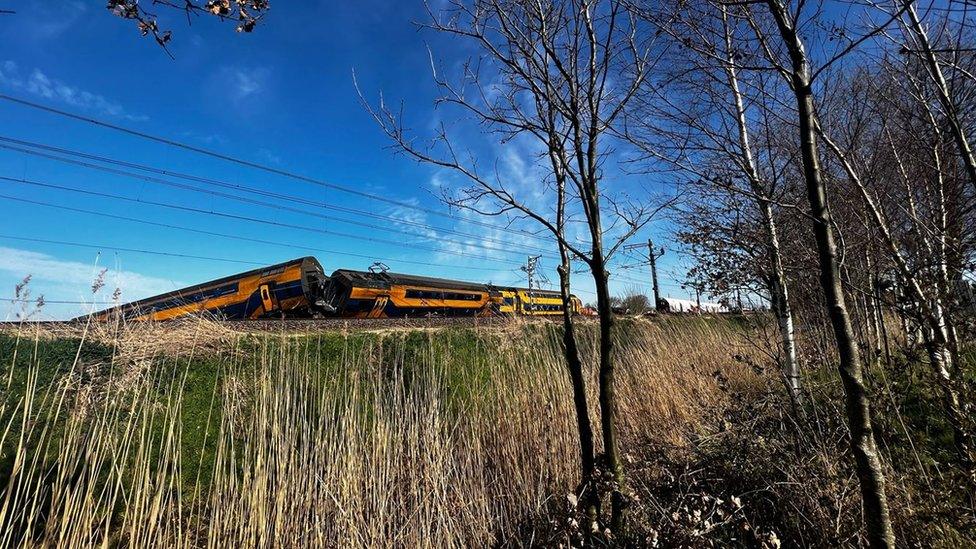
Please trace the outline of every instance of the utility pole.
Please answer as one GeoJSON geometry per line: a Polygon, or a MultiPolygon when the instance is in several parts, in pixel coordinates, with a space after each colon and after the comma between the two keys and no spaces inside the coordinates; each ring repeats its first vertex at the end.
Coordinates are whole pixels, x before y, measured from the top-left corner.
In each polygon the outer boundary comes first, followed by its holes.
{"type": "Polygon", "coordinates": [[[527,274],[528,284],[529,310],[532,310],[532,304],[533,298],[532,291],[534,287],[535,276],[538,262],[542,255],[537,255],[535,256],[528,256],[527,261],[525,266],[521,267],[521,270],[527,274]]]}
{"type": "Polygon", "coordinates": [[[528,284],[528,288],[531,292],[534,288],[535,275],[538,261],[541,257],[539,254],[535,256],[528,256],[526,265],[521,267],[521,270],[527,274],[528,284]]]}
{"type": "Polygon", "coordinates": [[[664,255],[665,251],[664,247],[662,246],[659,253],[655,252],[652,240],[649,238],[647,242],[648,250],[648,257],[651,271],[654,300],[654,306],[656,311],[660,311],[662,306],[656,264],[656,260],[660,257],[664,255]]]}
{"type": "MultiPolygon", "coordinates": [[[[693,289],[695,293],[695,300],[698,314],[701,315],[701,291],[703,290],[703,286],[700,282],[694,281],[687,281],[682,284],[682,288],[687,290],[689,289],[693,289]]],[[[690,298],[690,292],[689,295],[690,298]]]]}
{"type": "MultiPolygon", "coordinates": [[[[654,247],[652,239],[649,238],[647,242],[648,262],[650,266],[653,292],[654,308],[657,312],[662,310],[662,303],[659,286],[656,264],[656,260],[665,254],[665,248],[663,247],[656,251],[654,247]]],[[[623,247],[626,249],[631,249],[640,248],[644,246],[643,244],[634,244],[623,247]]]]}

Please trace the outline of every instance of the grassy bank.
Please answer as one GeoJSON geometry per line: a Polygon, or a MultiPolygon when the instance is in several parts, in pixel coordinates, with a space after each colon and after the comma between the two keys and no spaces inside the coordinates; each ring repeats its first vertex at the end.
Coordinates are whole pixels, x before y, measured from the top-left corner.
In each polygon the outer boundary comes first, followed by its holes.
{"type": "MultiPolygon", "coordinates": [[[[29,542],[61,546],[108,544],[160,546],[310,544],[333,546],[459,546],[524,543],[548,527],[541,522],[562,510],[577,478],[576,438],[568,378],[563,364],[557,327],[547,324],[524,324],[480,330],[462,329],[376,333],[232,334],[206,322],[165,328],[137,326],[121,335],[85,334],[83,338],[0,335],[0,363],[5,384],[3,403],[1,546],[29,542]]],[[[716,419],[732,394],[761,390],[764,382],[748,364],[762,361],[741,338],[742,327],[722,320],[689,318],[657,323],[623,323],[618,333],[620,420],[625,449],[649,444],[680,446],[716,419]]],[[[583,329],[585,359],[594,389],[595,329],[583,329]]]]}

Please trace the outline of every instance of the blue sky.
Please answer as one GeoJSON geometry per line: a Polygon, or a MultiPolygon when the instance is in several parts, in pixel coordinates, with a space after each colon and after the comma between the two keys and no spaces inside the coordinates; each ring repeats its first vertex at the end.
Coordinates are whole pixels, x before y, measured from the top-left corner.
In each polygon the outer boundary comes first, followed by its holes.
{"type": "MultiPolygon", "coordinates": [[[[425,17],[421,2],[302,3],[300,11],[278,1],[254,34],[236,34],[232,24],[197,18],[189,28],[180,14],[159,12],[162,27],[173,29],[172,60],[128,22],[111,16],[99,2],[44,1],[0,2],[0,8],[16,9],[16,15],[0,16],[0,93],[24,99],[434,211],[449,212],[438,200],[438,189],[459,182],[452,175],[393,153],[384,135],[361,106],[353,84],[353,69],[365,93],[404,103],[409,125],[421,134],[457,114],[434,110],[427,46],[440,64],[450,70],[473,53],[457,42],[415,27],[425,17]]],[[[252,169],[0,100],[0,144],[15,147],[14,139],[92,154],[376,214],[379,219],[245,194],[234,194],[319,213],[313,216],[242,202],[0,148],[0,177],[44,183],[47,187],[0,179],[0,297],[13,298],[15,284],[30,273],[32,296],[43,294],[48,301],[104,301],[119,287],[124,301],[136,299],[220,276],[305,255],[315,255],[329,272],[338,268],[366,269],[375,258],[396,271],[498,283],[524,284],[519,265],[533,248],[552,246],[519,233],[403,207],[252,169]],[[93,298],[90,283],[106,267],[106,286],[93,298]],[[146,254],[137,250],[228,259],[219,261],[146,254]],[[225,214],[221,216],[150,205],[148,201],[225,214]],[[369,223],[373,228],[326,219],[322,215],[369,223]],[[235,234],[238,240],[200,232],[235,234]],[[137,218],[157,225],[120,219],[137,218]]],[[[537,193],[542,176],[527,142],[504,144],[461,122],[457,139],[531,197],[537,193]]],[[[621,292],[647,280],[646,267],[619,270],[612,289],[621,292]]],[[[639,198],[648,184],[647,178],[617,174],[606,182],[639,198]]],[[[64,318],[88,309],[85,305],[48,303],[43,311],[44,318],[64,318]]],[[[574,282],[583,301],[593,300],[592,283],[581,273],[574,282]]],[[[635,242],[651,236],[667,245],[663,221],[637,235],[635,242]]],[[[663,259],[663,282],[671,284],[677,269],[675,253],[663,259]]],[[[542,258],[543,270],[555,282],[555,259],[542,258]]],[[[9,303],[0,301],[0,317],[14,314],[9,303]]],[[[621,255],[618,266],[633,264],[639,260],[621,255]]],[[[687,295],[673,286],[665,294],[687,295]]],[[[471,214],[456,214],[495,224],[471,214]]]]}

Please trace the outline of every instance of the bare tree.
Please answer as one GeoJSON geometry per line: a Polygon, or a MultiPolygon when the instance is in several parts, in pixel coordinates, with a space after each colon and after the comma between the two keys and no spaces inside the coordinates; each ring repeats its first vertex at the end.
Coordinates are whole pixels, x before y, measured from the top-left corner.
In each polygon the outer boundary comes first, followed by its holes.
{"type": "MultiPolygon", "coordinates": [[[[497,170],[485,173],[472,155],[462,155],[456,141],[442,125],[432,143],[422,147],[405,131],[401,116],[382,104],[371,110],[379,125],[401,150],[420,161],[448,169],[463,176],[471,185],[446,198],[450,204],[488,215],[533,220],[555,239],[561,252],[560,276],[564,299],[568,299],[570,257],[585,263],[596,285],[600,332],[599,359],[599,403],[604,462],[611,481],[610,529],[619,530],[623,520],[625,484],[616,425],[615,368],[612,333],[614,318],[610,302],[608,261],[627,239],[645,226],[664,205],[618,199],[605,193],[602,183],[613,131],[625,108],[645,78],[651,58],[650,50],[639,42],[638,22],[622,0],[570,0],[550,3],[525,0],[455,0],[440,14],[429,9],[431,29],[470,41],[477,46],[481,54],[464,65],[461,85],[452,83],[434,70],[434,77],[443,94],[438,103],[456,106],[501,136],[503,143],[525,135],[540,146],[553,181],[548,189],[557,201],[556,217],[521,197],[497,170]],[[587,236],[584,244],[567,236],[566,227],[577,214],[584,224],[587,236]],[[610,210],[613,223],[605,223],[606,209],[610,210]],[[613,242],[604,242],[609,233],[613,242]]],[[[576,392],[579,423],[583,425],[580,367],[572,356],[567,357],[576,392]]],[[[573,328],[571,315],[564,316],[568,344],[573,328]]],[[[584,479],[592,474],[583,455],[584,479]]]]}
{"type": "MultiPolygon", "coordinates": [[[[923,177],[906,182],[909,188],[905,195],[906,215],[912,218],[914,230],[912,237],[914,246],[908,246],[895,232],[885,208],[874,188],[887,194],[898,189],[884,184],[897,179],[898,174],[878,173],[871,159],[881,152],[892,151],[895,165],[907,180],[907,168],[893,140],[885,111],[864,112],[862,105],[870,104],[858,90],[836,84],[831,87],[847,91],[844,95],[857,105],[834,114],[840,119],[833,125],[846,127],[847,145],[842,145],[818,122],[816,127],[818,135],[837,160],[844,174],[863,201],[868,220],[876,231],[876,237],[888,253],[903,287],[915,305],[911,311],[926,328],[927,348],[936,383],[942,392],[945,414],[952,428],[958,453],[966,466],[972,465],[971,437],[954,373],[958,355],[954,326],[948,314],[950,295],[947,264],[948,243],[947,226],[946,178],[939,167],[931,173],[935,183],[929,186],[923,177]],[[921,218],[919,212],[924,205],[934,224],[921,218]],[[883,180],[870,184],[874,174],[883,176],[883,180]],[[918,255],[912,254],[913,247],[918,255]]],[[[936,145],[932,150],[934,165],[941,166],[939,126],[932,113],[928,112],[936,145]]],[[[862,71],[854,75],[856,82],[871,81],[870,76],[862,71]]],[[[919,81],[901,73],[899,80],[906,82],[919,81]]]]}
{"type": "MultiPolygon", "coordinates": [[[[223,20],[237,21],[236,32],[251,32],[270,8],[270,0],[208,0],[204,3],[193,0],[154,0],[151,4],[163,9],[179,11],[183,13],[189,24],[194,16],[203,15],[213,16],[223,20]]],[[[151,36],[169,54],[167,47],[172,38],[172,31],[160,29],[156,14],[149,11],[136,0],[108,0],[107,9],[117,16],[135,22],[142,36],[151,36]]]]}
{"type": "Polygon", "coordinates": [[[790,293],[785,273],[777,214],[783,189],[783,171],[789,162],[778,162],[770,147],[757,146],[756,132],[769,143],[779,140],[769,120],[771,88],[767,74],[747,75],[745,83],[739,67],[742,46],[738,37],[750,30],[741,20],[729,17],[727,6],[700,3],[675,10],[668,6],[643,10],[644,16],[679,45],[669,57],[671,68],[667,75],[643,87],[627,125],[628,138],[643,151],[647,160],[690,175],[690,208],[685,217],[686,230],[680,234],[693,250],[703,251],[696,271],[712,282],[712,290],[726,292],[746,289],[749,267],[761,279],[778,324],[781,366],[786,387],[794,402],[799,398],[801,379],[790,293]],[[750,231],[749,226],[759,227],[759,231],[750,231]]]}
{"type": "Polygon", "coordinates": [[[844,387],[852,450],[860,483],[868,540],[872,547],[894,547],[894,535],[889,515],[884,475],[871,424],[871,402],[864,383],[864,368],[847,305],[834,225],[828,203],[827,191],[818,136],[817,105],[814,89],[815,79],[859,46],[882,31],[894,17],[858,36],[844,38],[837,49],[814,70],[800,27],[805,21],[814,20],[821,14],[805,12],[805,2],[792,3],[785,0],[765,0],[765,5],[775,30],[767,34],[767,25],[750,6],[744,6],[743,11],[748,17],[764,56],[775,73],[781,75],[794,96],[795,109],[791,114],[796,123],[800,145],[802,165],[819,261],[820,279],[839,355],[839,370],[844,387]]]}
{"type": "Polygon", "coordinates": [[[647,311],[652,309],[650,298],[635,287],[627,289],[624,294],[619,297],[619,306],[623,308],[628,314],[637,315],[643,314],[647,311]]]}
{"type": "MultiPolygon", "coordinates": [[[[902,23],[901,44],[900,51],[905,54],[917,54],[924,60],[927,76],[931,80],[938,102],[942,109],[951,134],[955,141],[960,159],[966,171],[970,184],[976,188],[976,161],[970,139],[960,115],[962,110],[944,73],[943,67],[948,66],[957,70],[961,68],[950,59],[940,59],[936,46],[932,43],[924,21],[920,17],[913,0],[900,0],[887,11],[897,11],[902,23]]],[[[959,48],[948,47],[941,53],[958,54],[959,48]]],[[[943,26],[949,26],[949,20],[943,19],[943,26]]],[[[972,74],[967,71],[965,73],[972,79],[972,74]]],[[[961,26],[957,32],[962,36],[961,26]]],[[[897,42],[898,38],[891,36],[897,42]]]]}

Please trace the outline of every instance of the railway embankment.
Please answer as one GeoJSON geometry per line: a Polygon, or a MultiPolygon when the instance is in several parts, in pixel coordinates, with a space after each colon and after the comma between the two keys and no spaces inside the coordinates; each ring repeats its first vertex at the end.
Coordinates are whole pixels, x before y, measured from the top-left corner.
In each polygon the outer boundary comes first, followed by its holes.
{"type": "MultiPolygon", "coordinates": [[[[248,547],[270,539],[287,545],[382,546],[389,544],[448,547],[563,543],[579,539],[579,515],[571,497],[578,475],[578,439],[558,322],[473,323],[469,325],[319,325],[236,325],[201,321],[131,325],[119,330],[106,325],[29,327],[0,334],[1,418],[5,430],[0,441],[0,494],[26,513],[0,515],[3,546],[24,541],[54,545],[197,546],[211,540],[248,547]]],[[[724,539],[772,543],[776,535],[811,535],[810,525],[794,522],[784,510],[787,500],[813,514],[822,498],[837,496],[841,507],[814,519],[840,518],[845,529],[856,523],[849,473],[801,437],[782,440],[783,432],[801,432],[784,423],[778,376],[765,352],[760,333],[737,319],[698,316],[621,321],[617,331],[619,422],[631,491],[632,519],[628,543],[651,544],[655,538],[692,541],[707,528],[724,539]],[[812,482],[801,490],[783,488],[804,478],[812,482]],[[811,479],[825,475],[837,486],[811,479]]],[[[599,437],[596,395],[597,327],[583,322],[580,332],[593,423],[599,437]]],[[[845,445],[836,425],[821,425],[820,444],[845,445]]]]}

